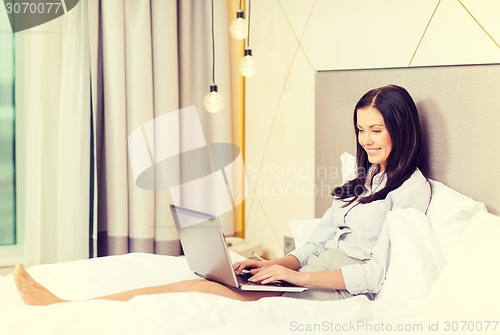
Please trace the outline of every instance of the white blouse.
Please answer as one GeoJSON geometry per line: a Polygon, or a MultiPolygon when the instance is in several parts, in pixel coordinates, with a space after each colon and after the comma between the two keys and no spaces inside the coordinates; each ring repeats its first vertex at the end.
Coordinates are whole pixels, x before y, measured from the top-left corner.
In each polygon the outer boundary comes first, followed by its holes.
{"type": "MultiPolygon", "coordinates": [[[[383,225],[387,212],[392,210],[406,208],[413,208],[426,213],[431,197],[431,190],[428,181],[418,169],[400,187],[388,193],[385,199],[365,204],[354,203],[344,208],[345,202],[338,200],[334,200],[332,205],[324,214],[317,228],[305,245],[291,252],[300,262],[302,267],[306,265],[309,258],[313,254],[317,256],[322,252],[332,248],[343,252],[349,256],[361,260],[367,260],[362,264],[354,264],[341,267],[347,291],[351,294],[370,293],[378,293],[384,280],[387,269],[390,245],[388,228],[383,225]]],[[[362,196],[367,196],[383,188],[386,182],[386,175],[382,173],[374,176],[371,186],[369,180],[366,184],[367,190],[362,196]]],[[[368,173],[378,167],[373,164],[368,173]]]]}

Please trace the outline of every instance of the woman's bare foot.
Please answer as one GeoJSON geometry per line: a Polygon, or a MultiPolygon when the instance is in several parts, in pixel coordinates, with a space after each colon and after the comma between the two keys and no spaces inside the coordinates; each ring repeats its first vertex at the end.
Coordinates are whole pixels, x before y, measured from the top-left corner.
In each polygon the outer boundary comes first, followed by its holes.
{"type": "Polygon", "coordinates": [[[34,280],[28,273],[24,267],[19,263],[15,268],[14,274],[13,275],[19,294],[25,303],[29,305],[48,305],[60,302],[64,302],[66,301],[56,296],[52,293],[46,288],[34,280]]]}

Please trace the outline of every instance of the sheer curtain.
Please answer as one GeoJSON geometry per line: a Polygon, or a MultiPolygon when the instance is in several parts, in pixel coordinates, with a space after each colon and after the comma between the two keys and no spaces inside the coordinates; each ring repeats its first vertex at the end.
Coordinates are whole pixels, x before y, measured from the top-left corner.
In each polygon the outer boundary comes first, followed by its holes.
{"type": "MultiPolygon", "coordinates": [[[[226,108],[218,114],[209,114],[203,109],[202,100],[211,82],[211,12],[210,1],[188,0],[133,0],[119,1],[89,0],[89,19],[94,150],[93,233],[93,255],[106,255],[130,252],[146,252],[175,255],[182,252],[168,206],[176,196],[169,187],[139,187],[135,171],[142,166],[131,161],[130,144],[133,148],[147,142],[149,146],[143,152],[145,161],[162,154],[165,147],[177,146],[180,152],[183,147],[196,148],[193,143],[232,142],[232,125],[230,92],[229,45],[227,30],[227,3],[222,0],[215,1],[216,56],[217,68],[216,76],[220,92],[226,92],[226,108]],[[178,122],[178,129],[171,129],[172,122],[178,122]],[[175,138],[174,144],[161,141],[175,138]],[[197,135],[191,136],[193,129],[198,129],[197,135]]],[[[180,181],[184,172],[181,161],[178,168],[167,172],[168,178],[180,181]]],[[[231,234],[234,228],[230,222],[223,228],[231,234]]],[[[201,188],[194,196],[207,196],[201,188]]]]}
{"type": "Polygon", "coordinates": [[[82,1],[79,6],[57,19],[23,32],[16,33],[16,134],[18,213],[19,222],[25,224],[25,264],[50,263],[88,257],[89,225],[90,117],[90,85],[86,2],[82,1]]]}

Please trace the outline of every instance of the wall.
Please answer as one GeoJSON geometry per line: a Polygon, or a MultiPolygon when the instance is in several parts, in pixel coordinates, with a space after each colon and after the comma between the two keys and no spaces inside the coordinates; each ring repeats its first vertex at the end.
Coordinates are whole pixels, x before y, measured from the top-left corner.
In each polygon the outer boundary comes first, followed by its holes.
{"type": "MultiPolygon", "coordinates": [[[[246,202],[246,238],[263,242],[266,257],[282,256],[283,236],[290,233],[287,223],[291,220],[317,217],[314,208],[314,197],[317,192],[330,192],[325,188],[314,189],[314,82],[316,73],[322,70],[483,63],[500,63],[500,22],[496,16],[500,11],[500,3],[496,0],[405,0],[251,0],[251,36],[250,45],[257,63],[257,75],[246,80],[246,166],[250,181],[250,194],[246,202]]],[[[335,125],[332,125],[332,136],[335,136],[335,125]]]]}

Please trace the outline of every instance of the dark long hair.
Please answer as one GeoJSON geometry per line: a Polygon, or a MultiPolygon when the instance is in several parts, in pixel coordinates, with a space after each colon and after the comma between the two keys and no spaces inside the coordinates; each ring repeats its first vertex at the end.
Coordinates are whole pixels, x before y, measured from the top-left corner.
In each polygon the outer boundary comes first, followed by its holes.
{"type": "Polygon", "coordinates": [[[333,189],[332,194],[335,198],[351,203],[355,201],[362,203],[367,203],[377,200],[385,199],[388,193],[402,185],[414,172],[418,168],[421,149],[421,132],[417,108],[410,94],[402,86],[390,85],[371,90],[364,95],[355,106],[353,118],[356,137],[358,140],[357,113],[358,109],[373,107],[380,111],[392,143],[392,149],[388,157],[385,172],[387,180],[384,188],[366,197],[359,197],[366,190],[365,185],[368,170],[371,164],[365,151],[357,140],[356,159],[357,177],[340,186],[333,189]]]}

